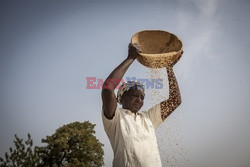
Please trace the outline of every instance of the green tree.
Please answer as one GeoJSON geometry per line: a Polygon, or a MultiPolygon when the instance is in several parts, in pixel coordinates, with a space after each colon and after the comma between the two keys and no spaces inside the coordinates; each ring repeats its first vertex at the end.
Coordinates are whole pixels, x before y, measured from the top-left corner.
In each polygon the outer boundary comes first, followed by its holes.
{"type": "Polygon", "coordinates": [[[55,133],[50,136],[48,136],[44,139],[42,139],[42,143],[46,144],[45,146],[36,148],[39,155],[42,159],[42,166],[47,166],[52,167],[56,166],[59,167],[64,166],[71,167],[99,167],[104,164],[103,159],[104,152],[102,148],[103,144],[99,142],[99,140],[94,136],[95,132],[94,130],[95,124],[91,124],[91,123],[87,121],[82,123],[78,122],[71,123],[63,126],[57,129],[55,133]]]}
{"type": "Polygon", "coordinates": [[[15,150],[11,147],[9,148],[9,152],[11,153],[6,152],[5,155],[5,159],[4,159],[0,157],[0,167],[34,167],[39,165],[39,161],[40,161],[39,157],[35,150],[32,146],[33,146],[33,139],[32,141],[31,136],[28,132],[28,138],[23,144],[23,139],[19,138],[16,134],[15,137],[14,142],[15,146],[15,150]]]}

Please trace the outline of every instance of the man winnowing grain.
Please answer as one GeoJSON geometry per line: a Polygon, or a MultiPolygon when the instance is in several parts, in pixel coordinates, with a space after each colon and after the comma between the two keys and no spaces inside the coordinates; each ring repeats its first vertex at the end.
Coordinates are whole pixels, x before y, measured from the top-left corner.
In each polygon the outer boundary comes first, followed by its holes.
{"type": "Polygon", "coordinates": [[[131,82],[123,83],[119,89],[116,97],[114,90],[118,84],[117,80],[121,80],[127,70],[137,57],[141,47],[137,44],[129,44],[128,55],[126,59],[118,66],[114,69],[104,82],[102,92],[102,100],[103,104],[102,109],[102,116],[104,127],[111,144],[114,154],[113,167],[160,167],[162,166],[155,133],[155,129],[181,104],[181,97],[176,78],[173,71],[173,67],[178,61],[181,56],[174,62],[170,65],[166,67],[169,83],[169,98],[152,107],[152,108],[144,112],[139,111],[143,105],[144,101],[144,87],[139,83],[133,81],[131,82]],[[118,108],[117,102],[121,104],[123,108],[118,108]]]}

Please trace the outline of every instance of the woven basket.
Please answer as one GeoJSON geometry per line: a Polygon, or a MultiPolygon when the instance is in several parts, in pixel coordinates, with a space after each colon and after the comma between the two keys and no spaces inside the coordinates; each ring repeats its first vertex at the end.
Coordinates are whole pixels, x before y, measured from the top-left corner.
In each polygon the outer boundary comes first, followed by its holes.
{"type": "Polygon", "coordinates": [[[141,47],[142,52],[139,55],[137,59],[139,62],[145,66],[152,68],[160,68],[165,67],[169,65],[179,57],[181,53],[183,48],[181,40],[178,37],[171,33],[165,31],[157,30],[144,30],[146,31],[141,31],[133,35],[131,39],[131,43],[138,43],[141,47]]]}

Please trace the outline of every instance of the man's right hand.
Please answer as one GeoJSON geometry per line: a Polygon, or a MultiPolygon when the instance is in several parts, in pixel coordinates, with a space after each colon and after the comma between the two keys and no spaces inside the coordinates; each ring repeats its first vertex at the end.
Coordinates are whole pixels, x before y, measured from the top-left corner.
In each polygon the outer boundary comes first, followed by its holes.
{"type": "Polygon", "coordinates": [[[137,43],[132,44],[130,43],[128,47],[128,57],[126,58],[132,59],[133,59],[133,60],[137,58],[139,54],[137,54],[141,52],[141,48],[139,44],[137,43]]]}

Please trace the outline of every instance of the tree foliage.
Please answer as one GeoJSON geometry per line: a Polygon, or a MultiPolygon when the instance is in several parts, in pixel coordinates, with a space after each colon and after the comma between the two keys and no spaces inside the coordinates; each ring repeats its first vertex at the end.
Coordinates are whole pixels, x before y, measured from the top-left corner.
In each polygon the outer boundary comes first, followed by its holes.
{"type": "Polygon", "coordinates": [[[104,164],[103,159],[104,152],[102,148],[103,144],[99,142],[99,140],[93,135],[95,134],[94,127],[95,125],[91,123],[87,121],[82,123],[78,122],[71,123],[58,128],[54,134],[50,136],[48,136],[41,141],[47,145],[43,147],[37,147],[38,154],[42,158],[43,166],[54,166],[61,167],[59,166],[90,167],[99,167],[104,164]]]}
{"type": "Polygon", "coordinates": [[[6,152],[5,155],[5,159],[4,159],[0,157],[0,167],[29,167],[38,166],[40,160],[37,153],[32,146],[33,146],[33,139],[32,141],[31,136],[28,132],[28,139],[24,142],[23,143],[23,139],[19,138],[16,134],[15,137],[14,142],[15,146],[15,150],[11,147],[10,146],[9,151],[11,153],[6,152]]]}
{"type": "Polygon", "coordinates": [[[94,130],[95,124],[91,124],[91,123],[87,121],[82,123],[78,122],[71,123],[63,126],[57,129],[55,133],[50,136],[48,136],[41,141],[46,145],[33,148],[33,141],[31,138],[30,134],[28,134],[28,138],[23,144],[23,140],[16,135],[14,140],[15,148],[10,147],[9,150],[10,153],[5,152],[5,159],[0,157],[0,167],[99,167],[104,164],[103,159],[104,152],[102,147],[103,145],[95,136],[95,132],[94,130]]]}

